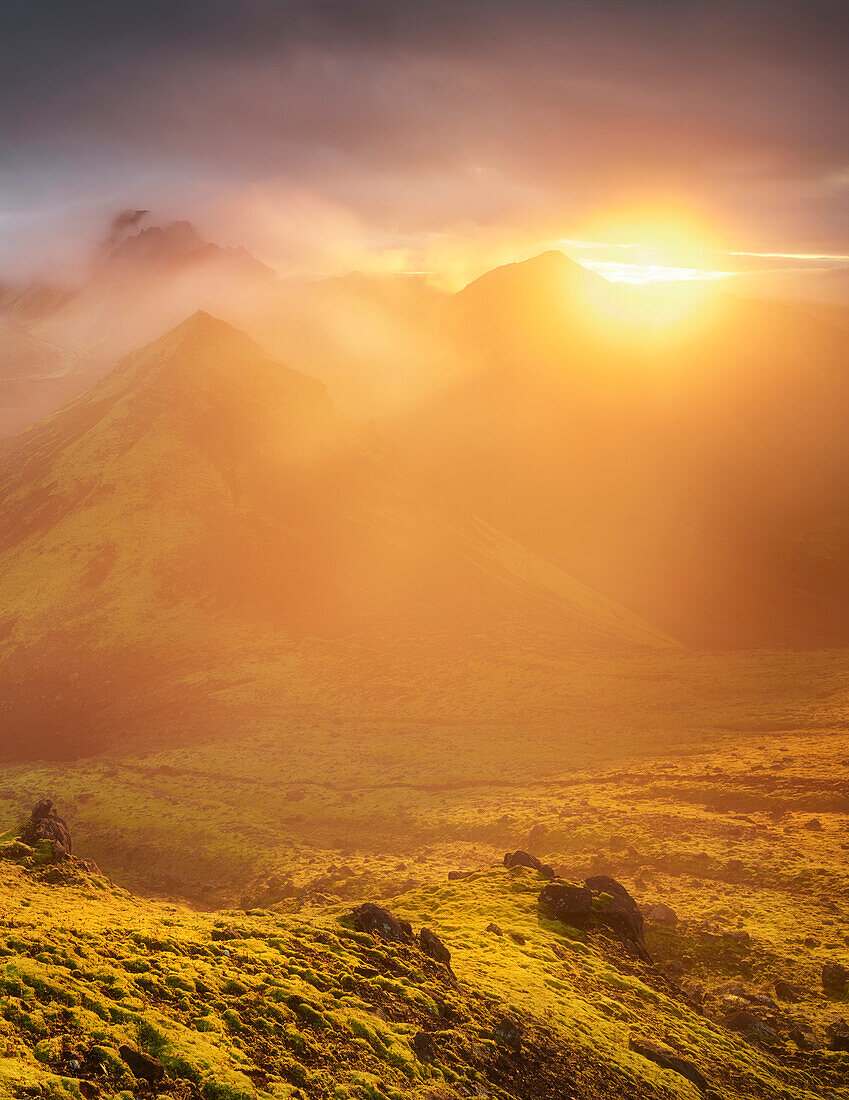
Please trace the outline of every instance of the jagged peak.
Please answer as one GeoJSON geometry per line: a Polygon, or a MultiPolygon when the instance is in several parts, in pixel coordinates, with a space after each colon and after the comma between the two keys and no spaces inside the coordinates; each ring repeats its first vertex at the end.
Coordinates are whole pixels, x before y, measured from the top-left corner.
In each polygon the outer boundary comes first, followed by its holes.
{"type": "Polygon", "coordinates": [[[156,261],[184,255],[202,247],[205,243],[193,224],[185,219],[161,225],[150,226],[124,239],[111,253],[110,260],[119,261],[141,259],[147,261],[156,261]]]}

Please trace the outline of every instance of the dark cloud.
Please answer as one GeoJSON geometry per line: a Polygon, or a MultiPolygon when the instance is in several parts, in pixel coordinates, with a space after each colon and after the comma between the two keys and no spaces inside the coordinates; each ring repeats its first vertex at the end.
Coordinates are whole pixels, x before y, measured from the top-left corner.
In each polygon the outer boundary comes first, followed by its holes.
{"type": "Polygon", "coordinates": [[[268,0],[4,0],[0,13],[0,162],[7,212],[75,199],[159,201],[176,187],[205,194],[276,176],[309,189],[391,230],[437,230],[457,219],[497,219],[515,207],[568,210],[636,191],[668,190],[707,206],[733,225],[749,226],[756,240],[784,233],[790,246],[846,247],[846,173],[849,162],[849,79],[843,53],[849,30],[849,7],[843,3],[697,2],[690,0],[483,0],[375,3],[268,0]]]}

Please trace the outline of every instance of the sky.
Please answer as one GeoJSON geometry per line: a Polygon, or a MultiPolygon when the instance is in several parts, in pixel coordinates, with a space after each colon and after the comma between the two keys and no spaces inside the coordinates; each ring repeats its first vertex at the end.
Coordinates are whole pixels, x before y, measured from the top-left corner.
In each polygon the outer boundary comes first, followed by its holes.
{"type": "Polygon", "coordinates": [[[352,269],[435,272],[459,283],[491,265],[557,246],[606,274],[623,277],[655,267],[720,276],[727,271],[753,270],[800,278],[812,294],[847,287],[849,240],[849,67],[845,63],[849,6],[843,2],[723,0],[424,0],[377,3],[352,0],[2,0],[0,18],[0,275],[80,260],[96,246],[116,210],[150,208],[153,219],[188,218],[219,243],[242,244],[283,273],[327,274],[352,269]]]}

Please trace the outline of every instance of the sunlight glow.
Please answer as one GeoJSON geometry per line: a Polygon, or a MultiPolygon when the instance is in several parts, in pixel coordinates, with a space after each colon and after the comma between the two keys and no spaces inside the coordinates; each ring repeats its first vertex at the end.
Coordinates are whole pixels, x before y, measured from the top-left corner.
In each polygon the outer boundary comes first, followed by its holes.
{"type": "Polygon", "coordinates": [[[714,285],[734,273],[717,267],[717,258],[725,254],[717,237],[698,216],[673,204],[654,203],[637,205],[598,214],[579,227],[580,232],[557,243],[576,263],[602,277],[604,284],[590,284],[587,290],[588,305],[603,327],[617,327],[634,335],[641,331],[655,334],[667,327],[676,328],[699,309],[713,293],[714,285]]]}
{"type": "Polygon", "coordinates": [[[660,264],[623,263],[612,261],[591,261],[583,260],[581,265],[597,273],[609,281],[637,285],[661,282],[688,281],[714,281],[734,274],[733,272],[705,270],[688,267],[667,266],[660,264]]]}

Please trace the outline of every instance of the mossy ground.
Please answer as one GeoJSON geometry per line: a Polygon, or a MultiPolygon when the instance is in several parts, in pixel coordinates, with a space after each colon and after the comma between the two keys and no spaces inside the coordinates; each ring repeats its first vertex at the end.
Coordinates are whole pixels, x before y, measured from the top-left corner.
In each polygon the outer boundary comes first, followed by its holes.
{"type": "Polygon", "coordinates": [[[693,1085],[628,1051],[631,1031],[666,1040],[699,1064],[721,1097],[817,1098],[825,1059],[842,1063],[846,1056],[820,1054],[787,1062],[747,1044],[697,1012],[656,974],[630,965],[613,943],[539,919],[535,904],[541,881],[533,871],[492,868],[461,882],[435,884],[395,898],[393,907],[400,916],[435,929],[451,949],[459,985],[414,946],[391,945],[353,931],[346,907],[312,912],[308,920],[264,910],[204,914],[179,906],[139,899],[80,869],[71,882],[51,884],[44,869],[5,859],[0,868],[0,1096],[143,1097],[151,1092],[128,1072],[116,1050],[126,1042],[161,1058],[168,1072],[162,1095],[220,1100],[296,1097],[510,1097],[599,1096],[697,1098],[693,1085]],[[505,1013],[524,1029],[522,1058],[503,1048],[495,1031],[505,1013]],[[433,1035],[436,1054],[422,1062],[411,1045],[419,1030],[433,1035]],[[486,929],[494,920],[508,933],[501,938],[486,929]]]}
{"type": "Polygon", "coordinates": [[[402,651],[384,680],[369,681],[361,652],[348,661],[314,650],[314,683],[336,681],[335,695],[285,694],[293,672],[280,653],[238,666],[245,678],[173,675],[146,698],[97,714],[117,732],[108,752],[71,762],[10,765],[0,781],[0,821],[19,822],[39,796],[51,796],[71,825],[76,853],[93,858],[130,895],[99,876],[51,885],[41,870],[0,859],[0,939],[4,979],[0,1095],[76,1095],[72,1062],[107,1096],[147,1095],[112,1058],[120,1042],[138,1043],[164,1059],[175,1097],[375,1096],[544,1096],[514,1084],[510,1063],[486,1056],[498,1012],[509,1011],[526,1021],[529,1048],[541,1073],[563,1072],[585,1095],[697,1097],[692,1085],[627,1051],[630,1030],[667,1041],[698,1063],[723,1098],[849,1096],[845,1054],[798,1051],[781,1031],[779,1049],[760,1049],[722,1026],[727,981],[773,995],[776,978],[798,985],[803,999],[782,1009],[818,1035],[849,1006],[819,988],[823,961],[849,961],[845,654],[634,655],[614,661],[589,653],[534,676],[527,654],[516,666],[494,644],[475,658],[486,671],[469,679],[468,660],[402,677],[415,655],[402,651]],[[643,905],[664,901],[681,919],[672,932],[650,924],[647,939],[659,973],[633,972],[611,944],[538,921],[536,876],[495,869],[505,850],[530,848],[569,878],[612,872],[643,905]],[[459,990],[417,958],[362,940],[344,926],[349,904],[389,899],[394,912],[437,930],[452,951],[459,990]],[[438,1061],[426,1065],[411,1050],[418,1030],[440,1032],[438,1061]],[[665,972],[708,993],[701,1013],[670,989],[665,972]],[[726,937],[730,931],[749,933],[749,945],[726,937]],[[466,881],[446,882],[451,871],[473,874],[466,881]]]}

